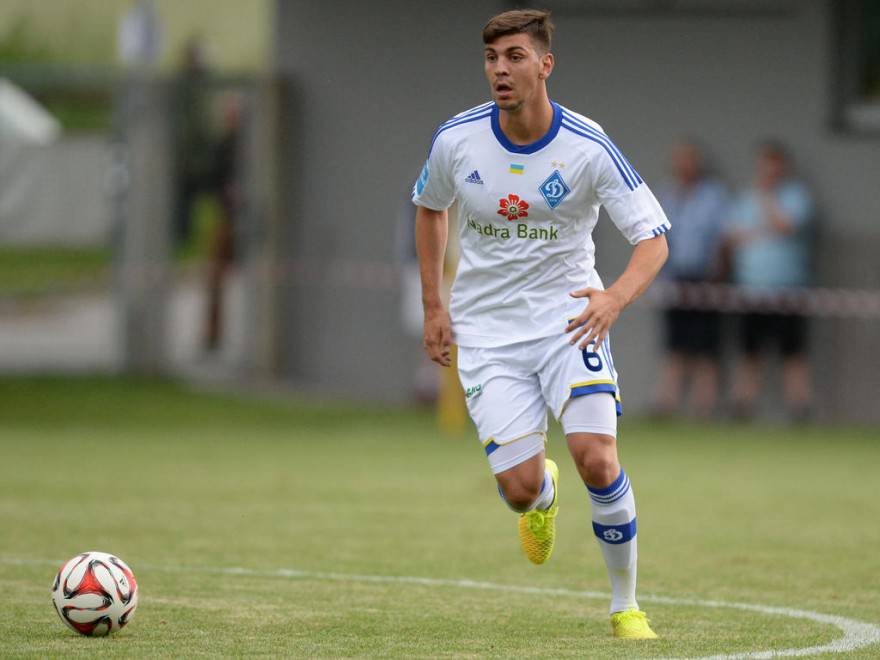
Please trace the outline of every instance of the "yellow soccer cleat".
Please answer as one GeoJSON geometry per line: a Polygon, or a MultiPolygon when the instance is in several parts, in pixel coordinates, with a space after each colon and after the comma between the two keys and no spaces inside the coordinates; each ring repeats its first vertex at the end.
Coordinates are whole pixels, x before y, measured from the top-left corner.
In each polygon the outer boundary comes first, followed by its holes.
{"type": "Polygon", "coordinates": [[[550,558],[555,543],[555,519],[558,512],[558,467],[554,461],[547,459],[544,464],[551,476],[554,488],[554,496],[553,503],[546,511],[534,510],[521,514],[518,525],[521,545],[528,559],[535,564],[542,564],[550,558]]]}
{"type": "Polygon", "coordinates": [[[617,612],[611,615],[611,623],[614,637],[624,639],[657,639],[658,637],[655,632],[651,629],[645,612],[635,609],[631,609],[620,612],[617,612]]]}

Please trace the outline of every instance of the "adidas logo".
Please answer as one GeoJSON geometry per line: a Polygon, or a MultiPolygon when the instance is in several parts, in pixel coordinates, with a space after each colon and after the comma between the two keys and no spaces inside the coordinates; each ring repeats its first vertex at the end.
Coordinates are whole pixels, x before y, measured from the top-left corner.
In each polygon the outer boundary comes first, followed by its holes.
{"type": "Polygon", "coordinates": [[[465,178],[465,182],[482,185],[484,183],[481,178],[477,170],[475,170],[465,178]]]}

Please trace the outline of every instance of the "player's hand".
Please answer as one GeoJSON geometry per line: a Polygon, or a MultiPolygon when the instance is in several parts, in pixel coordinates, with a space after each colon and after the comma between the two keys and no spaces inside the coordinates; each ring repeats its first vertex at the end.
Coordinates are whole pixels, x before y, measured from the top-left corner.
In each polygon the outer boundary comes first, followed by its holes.
{"type": "Polygon", "coordinates": [[[451,353],[452,337],[450,317],[444,308],[440,307],[435,309],[425,310],[423,345],[431,360],[440,365],[446,367],[451,366],[451,353]]]}
{"type": "Polygon", "coordinates": [[[611,327],[625,306],[616,294],[609,290],[601,290],[590,287],[569,293],[573,298],[589,298],[589,304],[583,312],[569,323],[566,329],[566,334],[576,330],[569,343],[573,345],[580,340],[578,348],[583,351],[591,344],[598,348],[607,336],[611,327]]]}

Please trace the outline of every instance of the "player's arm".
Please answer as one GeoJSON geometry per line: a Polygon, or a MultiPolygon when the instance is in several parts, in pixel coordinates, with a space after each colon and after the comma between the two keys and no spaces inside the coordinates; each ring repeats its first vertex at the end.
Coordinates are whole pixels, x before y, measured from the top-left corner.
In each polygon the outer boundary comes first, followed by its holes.
{"type": "Polygon", "coordinates": [[[605,340],[611,327],[625,307],[637,299],[654,279],[667,259],[668,248],[664,233],[672,228],[661,206],[648,187],[622,154],[611,143],[609,137],[603,151],[596,154],[591,167],[586,174],[595,191],[597,200],[602,204],[612,221],[634,248],[629,262],[623,274],[605,291],[593,288],[580,289],[569,294],[576,298],[589,298],[589,303],[584,311],[568,324],[566,332],[571,334],[571,344],[579,343],[582,350],[594,343],[596,348],[605,340]]]}
{"type": "Polygon", "coordinates": [[[572,298],[589,298],[589,304],[583,313],[571,321],[567,327],[566,332],[577,330],[570,340],[573,345],[580,340],[579,348],[583,350],[594,341],[597,347],[605,340],[611,327],[625,307],[632,303],[643,293],[659,272],[668,257],[668,248],[665,235],[662,235],[641,241],[635,245],[631,258],[623,274],[607,289],[584,288],[571,293],[572,298]]]}
{"type": "Polygon", "coordinates": [[[417,205],[416,217],[415,238],[420,270],[424,316],[424,326],[423,345],[432,361],[446,367],[451,366],[451,348],[452,338],[450,317],[442,301],[441,290],[443,278],[443,267],[448,236],[448,211],[438,211],[417,205]]]}

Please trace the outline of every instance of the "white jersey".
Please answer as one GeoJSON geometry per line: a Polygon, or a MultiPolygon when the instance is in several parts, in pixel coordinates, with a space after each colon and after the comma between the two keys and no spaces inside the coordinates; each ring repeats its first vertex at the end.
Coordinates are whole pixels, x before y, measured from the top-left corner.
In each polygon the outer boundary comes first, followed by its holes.
{"type": "Polygon", "coordinates": [[[598,124],[553,102],[553,125],[545,136],[530,145],[513,145],[500,129],[497,106],[492,101],[459,114],[440,126],[434,136],[427,161],[413,189],[413,203],[430,209],[445,210],[457,199],[459,204],[461,257],[452,291],[450,311],[455,342],[462,346],[489,347],[505,345],[563,333],[569,320],[583,311],[586,301],[569,297],[571,291],[589,286],[603,287],[594,267],[594,246],[591,236],[601,204],[631,245],[669,231],[670,224],[652,192],[598,124]]]}

